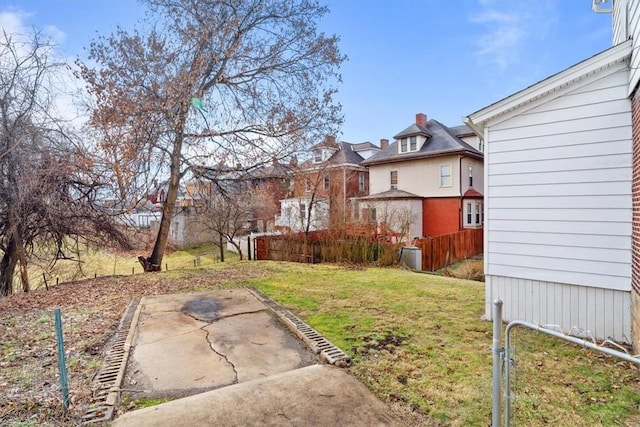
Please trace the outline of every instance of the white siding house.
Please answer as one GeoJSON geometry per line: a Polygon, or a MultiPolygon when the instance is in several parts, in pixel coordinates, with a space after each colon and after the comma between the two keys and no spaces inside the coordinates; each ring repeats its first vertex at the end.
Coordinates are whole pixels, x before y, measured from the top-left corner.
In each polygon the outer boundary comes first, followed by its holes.
{"type": "Polygon", "coordinates": [[[627,0],[615,0],[613,3],[612,26],[612,45],[617,45],[631,39],[633,44],[633,54],[630,61],[631,69],[629,79],[628,94],[630,95],[639,83],[640,79],[640,55],[635,53],[636,49],[640,48],[640,2],[627,0]]]}
{"type": "Polygon", "coordinates": [[[281,215],[276,216],[275,221],[275,226],[285,228],[295,232],[322,230],[328,228],[328,219],[329,203],[327,199],[318,197],[313,198],[310,196],[303,196],[281,200],[281,215]]]}
{"type": "Polygon", "coordinates": [[[567,332],[575,327],[589,331],[597,337],[629,342],[631,325],[630,297],[631,283],[631,232],[632,210],[631,187],[632,160],[631,104],[628,96],[630,41],[618,45],[468,116],[465,121],[485,142],[485,233],[486,317],[491,318],[492,302],[497,298],[504,300],[505,320],[524,320],[545,325],[558,325],[567,332]]]}

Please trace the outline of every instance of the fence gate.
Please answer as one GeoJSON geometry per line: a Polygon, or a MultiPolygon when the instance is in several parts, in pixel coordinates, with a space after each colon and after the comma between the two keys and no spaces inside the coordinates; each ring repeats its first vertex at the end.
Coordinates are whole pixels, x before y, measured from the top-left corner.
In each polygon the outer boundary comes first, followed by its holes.
{"type": "Polygon", "coordinates": [[[493,302],[493,340],[492,403],[492,427],[500,427],[501,423],[502,373],[504,366],[504,380],[505,384],[504,397],[505,404],[504,417],[504,426],[510,427],[511,397],[511,372],[513,368],[514,360],[512,356],[510,331],[518,326],[526,328],[564,340],[635,364],[640,365],[640,356],[630,356],[623,347],[607,339],[599,345],[595,340],[590,341],[559,331],[560,327],[538,325],[533,323],[519,320],[511,321],[505,329],[505,346],[502,348],[502,312],[503,302],[498,299],[493,302]],[[606,344],[619,348],[621,351],[605,347],[606,344]]]}

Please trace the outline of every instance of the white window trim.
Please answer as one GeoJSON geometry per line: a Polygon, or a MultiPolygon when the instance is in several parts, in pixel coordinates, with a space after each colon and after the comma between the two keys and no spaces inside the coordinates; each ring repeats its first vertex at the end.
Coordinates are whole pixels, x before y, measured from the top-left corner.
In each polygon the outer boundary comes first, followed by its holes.
{"type": "Polygon", "coordinates": [[[400,138],[398,148],[400,153],[404,153],[408,152],[409,147],[409,143],[408,138],[400,138]]]}
{"type": "Polygon", "coordinates": [[[480,200],[466,200],[464,203],[464,228],[479,228],[483,226],[483,202],[480,200]]]}
{"type": "Polygon", "coordinates": [[[452,165],[453,164],[450,163],[446,164],[441,164],[439,167],[439,187],[441,188],[445,188],[452,187],[453,185],[453,170],[452,165]],[[448,167],[449,169],[449,174],[447,175],[443,175],[443,167],[448,167]],[[449,181],[448,185],[443,183],[443,178],[445,177],[447,176],[449,177],[449,181]]]}

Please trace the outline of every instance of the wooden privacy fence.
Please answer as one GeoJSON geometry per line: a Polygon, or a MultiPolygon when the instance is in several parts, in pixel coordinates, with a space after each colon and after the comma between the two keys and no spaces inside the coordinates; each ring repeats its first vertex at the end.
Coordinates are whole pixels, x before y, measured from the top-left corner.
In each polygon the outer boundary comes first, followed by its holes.
{"type": "Polygon", "coordinates": [[[483,229],[470,229],[460,231],[455,233],[414,240],[413,245],[420,248],[422,252],[422,270],[434,271],[444,267],[452,263],[475,256],[483,252],[483,229]]]}
{"type": "Polygon", "coordinates": [[[324,231],[315,231],[307,234],[299,233],[259,236],[254,239],[254,255],[256,260],[274,260],[313,263],[328,262],[339,262],[366,263],[375,262],[381,265],[390,265],[397,261],[397,257],[400,245],[387,242],[382,239],[350,235],[344,232],[324,231]]]}

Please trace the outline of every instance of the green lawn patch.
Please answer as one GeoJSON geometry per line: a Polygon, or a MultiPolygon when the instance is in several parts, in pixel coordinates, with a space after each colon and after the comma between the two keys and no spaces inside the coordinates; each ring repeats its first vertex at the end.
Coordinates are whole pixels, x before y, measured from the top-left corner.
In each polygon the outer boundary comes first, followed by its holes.
{"type": "MultiPolygon", "coordinates": [[[[384,401],[421,415],[424,422],[448,425],[487,426],[491,417],[491,366],[492,324],[481,319],[484,309],[484,284],[480,282],[416,273],[398,269],[369,268],[356,270],[336,266],[272,263],[269,274],[249,282],[294,312],[351,356],[354,361],[351,372],[384,401]]],[[[515,422],[519,425],[618,425],[638,419],[638,370],[636,366],[526,330],[516,330],[517,353],[515,422]]]]}

